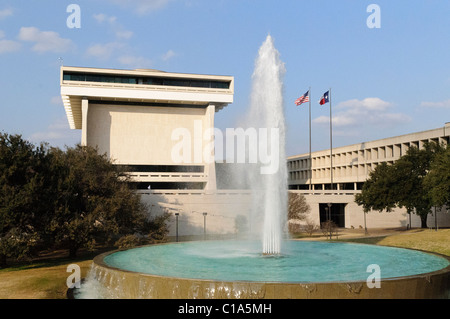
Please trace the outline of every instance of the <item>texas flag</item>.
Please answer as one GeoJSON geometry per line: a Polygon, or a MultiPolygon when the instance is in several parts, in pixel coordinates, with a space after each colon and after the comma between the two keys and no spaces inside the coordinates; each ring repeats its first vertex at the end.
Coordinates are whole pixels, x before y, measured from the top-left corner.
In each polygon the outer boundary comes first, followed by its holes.
{"type": "Polygon", "coordinates": [[[319,103],[320,105],[324,105],[324,104],[329,102],[329,91],[325,92],[321,98],[320,97],[319,103]]]}

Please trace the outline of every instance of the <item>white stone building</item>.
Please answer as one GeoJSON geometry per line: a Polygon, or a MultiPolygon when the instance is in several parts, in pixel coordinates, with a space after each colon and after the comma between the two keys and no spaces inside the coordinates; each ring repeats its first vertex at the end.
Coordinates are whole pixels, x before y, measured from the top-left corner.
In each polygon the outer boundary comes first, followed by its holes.
{"type": "MultiPolygon", "coordinates": [[[[364,182],[368,177],[370,172],[379,164],[383,162],[393,163],[406,153],[409,147],[413,146],[421,148],[427,142],[435,142],[447,145],[450,141],[450,123],[446,123],[443,127],[430,130],[340,147],[311,153],[293,156],[287,159],[289,174],[289,189],[293,192],[304,193],[312,209],[311,218],[318,224],[327,218],[328,203],[331,203],[332,219],[341,227],[367,227],[372,228],[401,227],[405,226],[420,227],[420,218],[413,214],[410,221],[405,209],[397,209],[393,212],[370,212],[364,216],[362,208],[356,205],[354,201],[354,195],[360,191],[364,182]]],[[[450,215],[445,207],[437,209],[437,225],[443,227],[450,227],[450,215]]],[[[436,222],[434,212],[428,216],[428,227],[435,227],[436,222]]]]}
{"type": "MultiPolygon", "coordinates": [[[[82,131],[81,144],[97,147],[100,153],[106,153],[116,165],[126,165],[145,202],[149,205],[153,213],[170,212],[173,216],[170,235],[175,235],[177,220],[179,236],[211,234],[233,234],[237,228],[251,228],[253,225],[241,225],[246,221],[250,224],[252,209],[252,196],[249,190],[218,189],[216,178],[216,163],[203,154],[211,153],[212,136],[204,132],[214,129],[214,115],[233,101],[234,77],[228,76],[171,73],[148,69],[128,70],[71,67],[63,66],[61,70],[61,93],[70,127],[82,131]],[[187,133],[189,137],[187,148],[193,151],[187,160],[180,160],[177,148],[181,137],[173,132],[187,133]]],[[[427,141],[449,143],[450,127],[449,122],[443,127],[433,130],[341,147],[328,150],[307,154],[287,158],[290,192],[304,193],[311,208],[309,219],[318,224],[324,220],[330,203],[332,219],[341,227],[362,227],[366,224],[368,228],[402,227],[411,224],[405,210],[398,209],[391,213],[371,212],[365,215],[362,209],[354,203],[354,195],[359,192],[370,171],[379,163],[385,161],[392,162],[399,158],[412,145],[420,147],[427,141]]],[[[443,210],[437,213],[439,226],[450,226],[450,214],[443,210]]],[[[420,222],[418,217],[412,216],[412,227],[418,227],[420,222]]],[[[434,215],[428,219],[430,226],[434,226],[434,215]]]]}
{"type": "MultiPolygon", "coordinates": [[[[175,188],[216,189],[214,161],[206,161],[204,156],[193,156],[187,161],[181,162],[172,152],[177,143],[178,136],[173,136],[173,131],[187,132],[192,138],[189,146],[193,149],[198,144],[195,139],[204,139],[202,132],[214,127],[214,114],[233,101],[234,78],[230,76],[222,76],[170,73],[153,70],[127,70],[67,67],[61,67],[61,93],[70,127],[82,130],[82,145],[97,146],[100,153],[106,153],[116,164],[129,166],[133,177],[144,188],[170,189],[175,188]],[[203,131],[198,134],[199,129],[203,131]]],[[[198,153],[203,155],[203,149],[207,144],[205,139],[203,147],[198,153]]]]}
{"type": "MultiPolygon", "coordinates": [[[[179,236],[203,234],[207,212],[208,233],[226,234],[235,232],[235,217],[249,210],[249,192],[223,190],[218,192],[216,185],[215,162],[207,160],[207,156],[195,156],[204,154],[211,140],[203,133],[214,127],[214,115],[233,101],[234,87],[234,77],[228,76],[170,73],[154,70],[123,70],[74,67],[62,66],[60,80],[61,94],[69,123],[72,129],[81,129],[82,135],[81,144],[97,147],[100,153],[106,153],[115,164],[129,167],[131,176],[138,185],[144,202],[148,203],[153,213],[169,212],[179,220],[179,236]],[[172,135],[177,132],[186,133],[191,137],[188,148],[193,150],[200,145],[200,149],[190,155],[190,160],[180,162],[173,151],[180,142],[177,135],[172,135]]],[[[171,236],[176,232],[174,222],[171,229],[171,236]]]]}

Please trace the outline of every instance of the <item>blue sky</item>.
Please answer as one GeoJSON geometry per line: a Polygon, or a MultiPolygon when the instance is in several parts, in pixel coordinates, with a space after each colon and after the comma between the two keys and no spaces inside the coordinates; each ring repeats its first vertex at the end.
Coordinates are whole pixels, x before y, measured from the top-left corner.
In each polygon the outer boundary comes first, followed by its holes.
{"type": "Polygon", "coordinates": [[[329,105],[321,106],[316,102],[325,91],[332,88],[333,126],[333,146],[340,146],[440,127],[450,120],[450,2],[434,0],[393,1],[333,0],[135,0],[93,0],[49,1],[1,0],[0,5],[0,130],[9,133],[17,133],[34,142],[46,141],[55,146],[73,145],[80,141],[81,132],[69,128],[59,96],[59,69],[62,57],[64,65],[129,69],[150,68],[173,72],[230,75],[235,77],[235,102],[217,114],[215,125],[219,128],[235,127],[238,120],[248,109],[252,72],[259,47],[270,33],[285,65],[284,94],[287,129],[287,155],[309,152],[308,104],[296,107],[293,101],[312,87],[312,150],[329,148],[329,105]],[[69,28],[66,23],[68,16],[67,5],[78,4],[81,10],[81,28],[69,28]],[[371,14],[366,8],[373,3],[380,7],[381,28],[368,28],[366,21],[371,14]]]}

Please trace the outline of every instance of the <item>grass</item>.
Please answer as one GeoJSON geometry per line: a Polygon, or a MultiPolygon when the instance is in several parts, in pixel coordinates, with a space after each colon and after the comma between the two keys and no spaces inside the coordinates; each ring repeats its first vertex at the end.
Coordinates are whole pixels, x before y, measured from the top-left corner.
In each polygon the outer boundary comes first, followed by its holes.
{"type": "MultiPolygon", "coordinates": [[[[97,252],[93,254],[85,254],[81,257],[75,260],[71,260],[64,256],[56,254],[47,258],[36,261],[30,264],[24,264],[4,269],[0,269],[0,299],[65,299],[67,289],[66,280],[70,274],[67,270],[67,266],[71,264],[76,264],[80,266],[81,270],[81,278],[85,277],[92,263],[93,256],[102,252],[97,252]]],[[[437,231],[431,230],[414,229],[386,236],[350,238],[349,239],[341,238],[338,241],[354,242],[416,249],[433,252],[445,255],[450,256],[450,229],[442,229],[437,231]]]]}
{"type": "MultiPolygon", "coordinates": [[[[71,274],[67,272],[67,267],[70,263],[54,266],[31,268],[19,270],[11,269],[5,269],[0,271],[0,299],[61,299],[66,298],[66,294],[67,288],[66,283],[67,277],[71,274]]],[[[90,266],[91,260],[77,262],[82,271],[82,277],[86,274],[87,270],[90,266]]]]}
{"type": "Polygon", "coordinates": [[[381,245],[408,248],[432,252],[438,253],[443,255],[450,256],[450,229],[442,229],[437,231],[426,229],[414,229],[398,234],[387,236],[363,238],[347,239],[343,241],[354,242],[381,245]]]}
{"type": "Polygon", "coordinates": [[[68,277],[73,272],[67,272],[67,267],[71,264],[76,264],[80,267],[82,279],[86,276],[91,266],[93,257],[102,252],[94,253],[82,253],[80,258],[74,259],[67,258],[64,253],[58,251],[49,256],[30,263],[15,265],[8,268],[0,269],[0,299],[66,299],[67,287],[66,281],[68,277]]]}

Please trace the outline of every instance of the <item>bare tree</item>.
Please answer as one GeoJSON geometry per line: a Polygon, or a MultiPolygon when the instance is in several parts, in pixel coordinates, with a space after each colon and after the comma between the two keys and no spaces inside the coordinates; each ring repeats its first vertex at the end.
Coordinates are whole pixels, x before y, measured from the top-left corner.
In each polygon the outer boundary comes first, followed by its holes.
{"type": "Polygon", "coordinates": [[[306,221],[306,223],[304,227],[304,231],[311,237],[313,233],[314,232],[319,229],[319,227],[314,221],[309,218],[307,218],[306,221]]]}
{"type": "Polygon", "coordinates": [[[296,233],[301,231],[301,227],[299,222],[307,220],[307,217],[311,209],[309,205],[306,201],[305,195],[298,193],[289,193],[288,198],[288,221],[289,231],[292,233],[296,233]]]}
{"type": "Polygon", "coordinates": [[[338,228],[336,224],[332,221],[331,220],[327,220],[321,224],[321,228],[323,235],[330,239],[331,241],[333,234],[337,239],[338,233],[338,228]]]}
{"type": "Polygon", "coordinates": [[[288,220],[305,220],[311,209],[309,205],[306,201],[306,199],[304,195],[299,193],[289,193],[288,198],[288,206],[289,204],[288,213],[288,220]]]}

